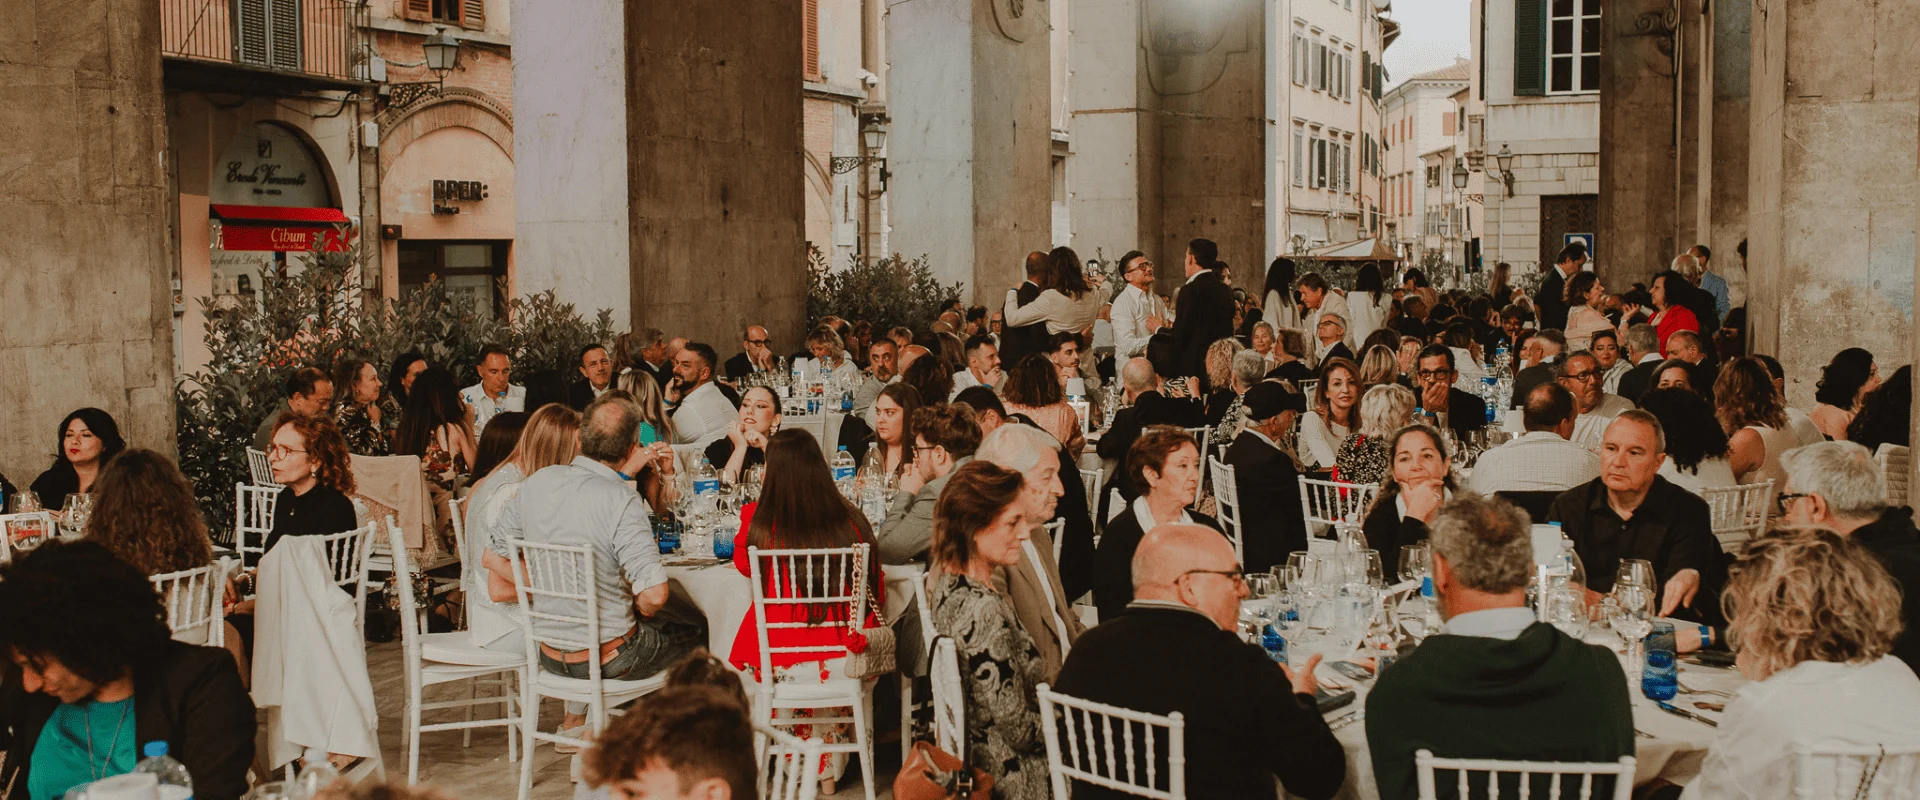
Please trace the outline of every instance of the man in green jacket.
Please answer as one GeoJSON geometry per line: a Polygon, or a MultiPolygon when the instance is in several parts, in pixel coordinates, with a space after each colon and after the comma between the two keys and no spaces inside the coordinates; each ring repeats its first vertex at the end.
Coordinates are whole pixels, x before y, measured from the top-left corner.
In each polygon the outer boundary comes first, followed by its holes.
{"type": "MultiPolygon", "coordinates": [[[[1634,753],[1634,730],[1626,680],[1616,656],[1605,648],[1581,643],[1550,625],[1536,622],[1524,599],[1533,564],[1529,517],[1515,506],[1497,499],[1463,494],[1441,508],[1431,527],[1433,581],[1446,627],[1383,673],[1366,701],[1367,736],[1380,797],[1389,800],[1416,798],[1415,752],[1424,748],[1439,757],[1574,762],[1610,762],[1634,753]]],[[[1450,796],[1456,777],[1447,773],[1436,777],[1444,795],[1450,796]]],[[[1592,796],[1609,796],[1612,787],[1596,785],[1592,796]]],[[[1515,786],[1503,786],[1502,795],[1519,796],[1515,786]]],[[[1533,792],[1547,797],[1544,781],[1533,792]]],[[[1502,783],[1518,783],[1510,774],[1502,783]]],[[[1474,781],[1477,792],[1485,778],[1474,781]]]]}

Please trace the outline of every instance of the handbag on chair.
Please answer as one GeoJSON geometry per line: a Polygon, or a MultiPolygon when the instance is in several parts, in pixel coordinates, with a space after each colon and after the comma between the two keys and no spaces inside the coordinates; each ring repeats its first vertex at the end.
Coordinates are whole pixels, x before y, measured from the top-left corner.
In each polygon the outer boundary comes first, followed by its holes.
{"type": "MultiPolygon", "coordinates": [[[[845,663],[844,674],[855,679],[873,678],[896,671],[897,641],[893,629],[884,623],[883,615],[872,592],[866,592],[866,605],[878,623],[873,627],[864,627],[866,614],[858,609],[849,609],[849,654],[845,663]]],[[[866,580],[866,558],[855,559],[853,570],[854,585],[861,586],[866,580]]]]}
{"type": "MultiPolygon", "coordinates": [[[[958,744],[962,752],[958,756],[945,752],[927,740],[915,741],[892,786],[892,796],[898,800],[966,800],[976,795],[983,798],[991,797],[994,779],[985,771],[968,766],[965,761],[967,741],[962,736],[958,744]]],[[[960,716],[965,719],[965,695],[960,698],[960,716]]],[[[903,736],[910,735],[909,731],[902,731],[903,736]]]]}

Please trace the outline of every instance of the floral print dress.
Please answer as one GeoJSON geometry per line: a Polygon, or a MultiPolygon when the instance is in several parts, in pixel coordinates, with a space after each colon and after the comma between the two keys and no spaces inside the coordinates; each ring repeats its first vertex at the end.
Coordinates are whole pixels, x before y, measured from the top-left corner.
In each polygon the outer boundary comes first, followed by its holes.
{"type": "Polygon", "coordinates": [[[398,421],[398,410],[390,411],[386,406],[392,403],[391,398],[383,398],[379,405],[380,422],[374,422],[369,406],[349,401],[339,405],[335,412],[335,421],[351,454],[371,456],[388,456],[391,452],[391,436],[398,421]]]}
{"type": "Polygon", "coordinates": [[[1044,678],[1044,664],[1030,636],[1022,629],[1008,599],[988,585],[959,574],[940,572],[932,579],[929,596],[935,630],[955,640],[966,695],[967,762],[994,777],[994,797],[1009,800],[1044,800],[1052,793],[1035,686],[1044,678]]]}
{"type": "Polygon", "coordinates": [[[1387,440],[1379,437],[1368,437],[1357,432],[1348,435],[1339,447],[1336,460],[1339,481],[1361,484],[1377,484],[1385,480],[1389,473],[1392,454],[1387,440]]]}

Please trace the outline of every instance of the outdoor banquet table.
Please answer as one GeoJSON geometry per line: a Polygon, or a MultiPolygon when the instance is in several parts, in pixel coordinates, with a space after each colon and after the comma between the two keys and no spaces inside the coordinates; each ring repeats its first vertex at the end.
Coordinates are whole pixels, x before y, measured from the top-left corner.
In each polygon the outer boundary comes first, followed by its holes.
{"type": "MultiPolygon", "coordinates": [[[[752,605],[749,580],[729,561],[697,560],[677,556],[666,559],[668,577],[680,585],[706,616],[708,627],[708,649],[723,660],[728,657],[741,624],[752,605]]],[[[884,617],[890,622],[898,617],[911,601],[912,582],[925,573],[923,567],[913,565],[901,566],[882,566],[885,590],[884,617]]]]}
{"type": "MultiPolygon", "coordinates": [[[[1635,728],[1636,787],[1658,779],[1683,786],[1696,777],[1718,729],[1662,711],[1640,691],[1637,670],[1626,670],[1635,728]]],[[[1373,774],[1363,717],[1350,721],[1333,731],[1347,755],[1347,776],[1337,797],[1343,800],[1377,800],[1380,796],[1373,774]]],[[[1681,661],[1680,682],[1691,689],[1733,692],[1747,681],[1735,670],[1692,665],[1681,661]]],[[[1355,703],[1328,713],[1325,718],[1336,723],[1357,709],[1364,709],[1368,686],[1344,677],[1324,664],[1315,672],[1325,685],[1329,679],[1357,691],[1355,703]]],[[[1670,703],[1718,720],[1722,714],[1693,707],[1693,701],[1729,702],[1725,696],[1681,693],[1670,703]]],[[[1618,641],[1611,633],[1590,635],[1589,642],[1618,641]]]]}

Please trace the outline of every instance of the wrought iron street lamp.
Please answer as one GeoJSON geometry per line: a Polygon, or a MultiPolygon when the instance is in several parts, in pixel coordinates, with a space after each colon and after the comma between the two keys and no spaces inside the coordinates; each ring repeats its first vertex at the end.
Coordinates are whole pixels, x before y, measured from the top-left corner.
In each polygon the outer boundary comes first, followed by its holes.
{"type": "Polygon", "coordinates": [[[1508,145],[1504,143],[1495,157],[1506,192],[1506,197],[1510,198],[1514,197],[1514,178],[1511,167],[1514,156],[1508,145]]]}
{"type": "Polygon", "coordinates": [[[434,74],[436,80],[428,81],[389,83],[385,87],[394,105],[403,107],[423,97],[434,96],[442,93],[446,76],[457,68],[461,42],[443,26],[436,26],[436,32],[423,41],[424,62],[410,66],[424,66],[434,74]]]}
{"type": "Polygon", "coordinates": [[[890,175],[885,157],[877,155],[884,147],[888,131],[885,126],[886,120],[879,114],[864,115],[864,123],[860,132],[864,155],[856,156],[835,156],[830,159],[830,172],[837,175],[852,171],[870,163],[878,166],[881,185],[880,193],[885,193],[890,175]]]}

